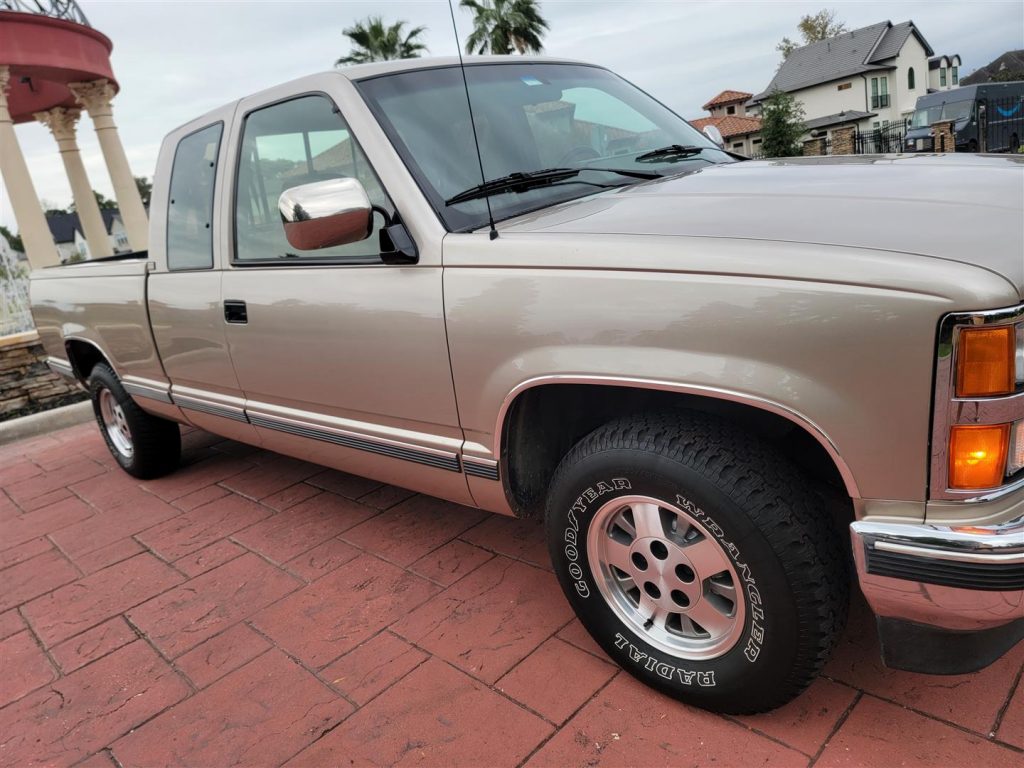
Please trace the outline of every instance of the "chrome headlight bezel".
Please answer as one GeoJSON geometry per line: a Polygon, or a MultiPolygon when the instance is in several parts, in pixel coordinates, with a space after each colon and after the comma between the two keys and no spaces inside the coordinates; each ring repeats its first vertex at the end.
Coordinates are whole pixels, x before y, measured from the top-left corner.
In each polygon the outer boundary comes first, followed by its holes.
{"type": "Polygon", "coordinates": [[[951,427],[958,425],[983,425],[1010,424],[1012,429],[1019,422],[1024,422],[1024,304],[1002,309],[974,312],[956,312],[944,316],[940,322],[937,343],[929,484],[929,499],[936,500],[975,502],[993,499],[1024,487],[1024,469],[1014,466],[1015,436],[1024,431],[1024,424],[1012,433],[1006,463],[1005,483],[995,487],[982,489],[950,489],[949,446],[951,427]],[[1016,384],[1014,392],[994,397],[957,397],[955,389],[957,344],[961,329],[996,325],[1012,325],[1015,329],[1016,346],[1014,363],[1016,384]]]}

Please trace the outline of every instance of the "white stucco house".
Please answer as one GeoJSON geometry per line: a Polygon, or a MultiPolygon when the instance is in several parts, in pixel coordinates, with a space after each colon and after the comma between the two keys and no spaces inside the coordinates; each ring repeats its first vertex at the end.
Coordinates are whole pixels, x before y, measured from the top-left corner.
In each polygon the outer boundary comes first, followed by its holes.
{"type": "Polygon", "coordinates": [[[764,90],[752,97],[750,106],[757,112],[761,103],[777,89],[792,94],[803,106],[809,129],[821,131],[842,124],[855,124],[861,132],[903,123],[914,110],[917,98],[930,91],[933,71],[937,82],[944,71],[946,85],[936,85],[935,89],[954,87],[953,79],[958,77],[960,61],[958,56],[937,56],[913,20],[896,24],[884,21],[795,49],[785,60],[764,90]]]}
{"type": "MultiPolygon", "coordinates": [[[[57,247],[61,262],[66,263],[70,260],[87,260],[91,258],[90,249],[77,214],[73,213],[51,213],[46,216],[49,228],[57,247]]],[[[109,237],[110,245],[115,254],[127,252],[131,249],[123,222],[118,209],[101,209],[100,211],[109,237]]]]}

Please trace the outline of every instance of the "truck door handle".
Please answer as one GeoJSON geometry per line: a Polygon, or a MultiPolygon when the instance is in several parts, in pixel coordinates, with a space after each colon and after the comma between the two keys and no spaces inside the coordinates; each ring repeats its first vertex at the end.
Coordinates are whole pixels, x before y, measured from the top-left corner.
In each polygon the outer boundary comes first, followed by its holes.
{"type": "Polygon", "coordinates": [[[247,307],[245,301],[237,300],[224,300],[224,315],[226,323],[239,324],[247,324],[248,320],[247,313],[247,307]]]}

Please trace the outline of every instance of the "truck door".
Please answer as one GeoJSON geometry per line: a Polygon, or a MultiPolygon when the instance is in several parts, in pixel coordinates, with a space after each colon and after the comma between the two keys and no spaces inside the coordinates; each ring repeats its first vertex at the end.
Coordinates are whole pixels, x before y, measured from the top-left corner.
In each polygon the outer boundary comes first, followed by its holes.
{"type": "Polygon", "coordinates": [[[223,217],[216,215],[223,205],[227,126],[234,110],[225,107],[220,113],[170,134],[161,151],[157,176],[170,181],[156,187],[151,206],[153,226],[150,249],[156,269],[149,277],[147,298],[154,339],[170,385],[167,395],[195,426],[224,436],[249,442],[258,442],[258,436],[245,419],[241,394],[228,352],[221,302],[221,274],[218,257],[225,234],[223,217]]]}
{"type": "Polygon", "coordinates": [[[396,213],[394,203],[333,99],[322,92],[271,102],[252,100],[241,102],[234,142],[233,242],[221,289],[231,358],[246,400],[246,412],[267,448],[461,502],[471,502],[459,455],[463,435],[459,427],[445,333],[439,248],[424,254],[416,265],[385,265],[380,258],[379,231],[385,214],[376,213],[371,237],[353,244],[300,252],[286,241],[278,208],[279,194],[292,187],[332,178],[351,177],[360,180],[373,204],[391,217],[396,213]]]}

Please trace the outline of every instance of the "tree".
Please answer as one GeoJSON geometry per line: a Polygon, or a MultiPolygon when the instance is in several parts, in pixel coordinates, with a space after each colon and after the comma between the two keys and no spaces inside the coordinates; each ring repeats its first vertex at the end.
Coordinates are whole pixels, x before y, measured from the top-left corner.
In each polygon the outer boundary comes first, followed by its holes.
{"type": "MultiPolygon", "coordinates": [[[[97,205],[100,210],[113,209],[117,209],[118,207],[116,200],[106,198],[103,194],[93,190],[97,205]]],[[[46,211],[47,215],[54,213],[72,213],[76,212],[76,206],[73,201],[65,211],[60,209],[51,209],[46,211]]]]}
{"type": "Polygon", "coordinates": [[[24,252],[24,245],[20,235],[13,234],[9,228],[3,225],[0,225],[0,236],[3,236],[14,251],[24,252]]]}
{"type": "Polygon", "coordinates": [[[153,183],[147,177],[143,176],[144,177],[133,177],[141,199],[144,206],[148,207],[150,203],[153,183]]]}
{"type": "Polygon", "coordinates": [[[762,149],[766,157],[785,157],[802,155],[801,137],[805,131],[804,120],[804,111],[802,105],[790,94],[776,90],[763,102],[761,120],[762,149]]]}
{"type": "Polygon", "coordinates": [[[847,26],[836,18],[837,14],[836,10],[823,9],[816,14],[803,16],[797,26],[803,41],[802,45],[785,36],[775,48],[782,53],[783,61],[798,47],[840,35],[847,31],[847,26]]]}
{"type": "Polygon", "coordinates": [[[343,30],[343,34],[350,39],[353,48],[349,55],[338,59],[334,64],[338,66],[396,59],[417,58],[428,48],[418,39],[427,28],[422,26],[416,27],[403,36],[403,29],[408,22],[402,21],[386,26],[381,15],[357,22],[354,26],[343,30]]]}
{"type": "Polygon", "coordinates": [[[539,53],[542,49],[542,37],[549,27],[547,22],[540,14],[539,5],[536,0],[460,0],[460,6],[470,9],[474,14],[474,27],[465,44],[466,53],[510,54],[514,51],[523,54],[528,52],[539,53]]]}
{"type": "Polygon", "coordinates": [[[990,77],[990,82],[1010,82],[1020,80],[1024,80],[1024,71],[1020,70],[1012,70],[1008,68],[999,71],[990,77]]]}
{"type": "MultiPolygon", "coordinates": [[[[94,190],[93,191],[98,206],[101,210],[108,209],[117,209],[118,206],[116,200],[105,198],[105,196],[94,190]]],[[[73,209],[73,203],[70,209],[73,209]]]]}

